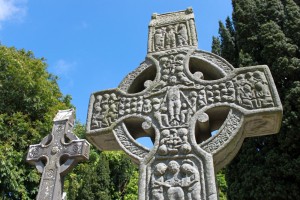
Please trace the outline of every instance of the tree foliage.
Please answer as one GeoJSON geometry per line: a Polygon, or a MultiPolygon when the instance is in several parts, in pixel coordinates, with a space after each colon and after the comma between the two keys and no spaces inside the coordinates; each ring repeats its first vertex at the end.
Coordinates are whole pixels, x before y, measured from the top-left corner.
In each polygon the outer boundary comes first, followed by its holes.
{"type": "Polygon", "coordinates": [[[219,171],[216,176],[218,190],[219,196],[219,200],[227,200],[227,190],[228,188],[227,183],[225,177],[225,170],[223,169],[219,171]]]}
{"type": "MultiPolygon", "coordinates": [[[[116,152],[101,152],[97,150],[92,145],[90,153],[90,159],[86,162],[78,164],[67,176],[65,182],[65,190],[67,193],[67,198],[71,200],[92,200],[97,199],[106,200],[125,199],[129,199],[135,195],[137,195],[137,180],[136,176],[137,172],[137,168],[124,153],[118,151],[116,152]],[[130,186],[134,186],[136,184],[136,188],[130,186]]],[[[74,133],[81,138],[85,138],[85,127],[79,123],[77,123],[74,133]]]]}
{"type": "Polygon", "coordinates": [[[58,110],[70,107],[70,102],[65,100],[65,98],[60,91],[56,82],[57,78],[46,71],[47,66],[43,59],[34,58],[33,52],[0,46],[0,139],[0,194],[2,199],[34,199],[37,193],[37,188],[40,177],[25,161],[29,145],[37,143],[46,135],[51,131],[53,117],[58,110]]]}
{"type": "MultiPolygon", "coordinates": [[[[0,198],[4,200],[7,199],[35,199],[36,197],[41,176],[34,167],[26,163],[26,156],[28,151],[29,145],[39,143],[43,137],[50,133],[53,125],[52,120],[58,110],[65,109],[72,107],[70,103],[71,97],[62,95],[57,84],[57,77],[47,72],[47,66],[44,59],[35,58],[33,52],[0,46],[0,142],[0,198]]],[[[137,169],[125,155],[119,152],[113,153],[102,153],[92,147],[89,161],[76,166],[72,172],[67,175],[65,183],[65,190],[69,199],[91,200],[96,199],[110,200],[113,199],[124,199],[126,195],[132,195],[137,194],[137,190],[133,187],[128,188],[128,184],[133,186],[138,184],[136,177],[137,169]]],[[[78,122],[73,132],[81,138],[85,138],[85,127],[78,122]]]]}
{"type": "MultiPolygon", "coordinates": [[[[215,39],[220,41],[220,51],[214,51],[219,54],[237,67],[241,67],[260,64],[267,64],[271,71],[277,87],[284,108],[282,127],[279,134],[270,136],[246,139],[240,151],[237,156],[227,168],[228,199],[247,199],[251,200],[270,199],[300,199],[300,157],[298,152],[300,152],[300,136],[298,132],[300,128],[299,120],[300,116],[300,48],[299,38],[300,30],[300,7],[292,0],[233,0],[233,13],[232,20],[233,28],[227,25],[228,18],[225,26],[220,22],[219,37],[215,39]],[[228,37],[235,41],[233,46],[228,37]],[[228,56],[228,52],[233,53],[228,56]]],[[[213,46],[213,50],[218,48],[213,46]]]]}

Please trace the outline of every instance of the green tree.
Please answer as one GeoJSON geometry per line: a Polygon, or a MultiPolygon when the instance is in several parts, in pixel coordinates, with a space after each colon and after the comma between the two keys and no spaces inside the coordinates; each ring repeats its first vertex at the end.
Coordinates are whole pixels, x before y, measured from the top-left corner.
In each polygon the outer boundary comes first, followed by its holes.
{"type": "MultiPolygon", "coordinates": [[[[138,191],[137,188],[137,168],[123,152],[101,152],[97,150],[91,145],[90,157],[89,161],[78,164],[66,177],[64,186],[67,193],[67,198],[71,200],[88,200],[99,199],[104,200],[127,199],[136,196],[138,191]]],[[[85,127],[79,123],[75,126],[74,133],[81,138],[85,138],[85,127]]]]}
{"type": "MultiPolygon", "coordinates": [[[[110,175],[109,162],[105,155],[91,146],[89,161],[80,163],[66,176],[64,188],[67,193],[67,198],[71,200],[92,200],[96,199],[107,200],[111,200],[111,184],[110,175]]],[[[75,127],[74,132],[78,137],[84,139],[85,137],[85,126],[84,126],[78,122],[75,127]]]]}
{"type": "Polygon", "coordinates": [[[70,108],[70,97],[64,97],[60,91],[56,81],[56,77],[46,71],[47,66],[43,59],[34,58],[33,52],[0,46],[0,139],[0,194],[2,199],[34,199],[36,196],[40,177],[34,169],[30,166],[25,161],[29,145],[39,143],[43,137],[51,132],[52,120],[57,110],[70,108]]]}
{"type": "Polygon", "coordinates": [[[218,190],[219,196],[219,200],[227,200],[227,190],[228,188],[227,183],[225,177],[225,170],[223,169],[219,171],[216,176],[218,190]]]}
{"type": "MultiPolygon", "coordinates": [[[[128,189],[127,185],[131,182],[132,185],[134,180],[135,179],[131,179],[134,174],[137,170],[137,168],[128,157],[123,152],[119,151],[115,152],[106,152],[104,153],[106,157],[109,161],[110,175],[112,183],[112,199],[124,199],[124,197],[127,193],[128,192],[127,188],[128,189]]],[[[137,181],[136,184],[138,184],[137,181]]]]}
{"type": "Polygon", "coordinates": [[[218,37],[213,36],[212,39],[212,53],[216,54],[221,56],[221,43],[218,37]]]}
{"type": "Polygon", "coordinates": [[[138,184],[139,174],[137,169],[133,171],[133,175],[131,177],[126,187],[125,186],[125,191],[124,200],[134,200],[138,199],[138,184]]]}
{"type": "MultiPolygon", "coordinates": [[[[57,84],[57,77],[47,72],[47,66],[44,59],[35,58],[33,52],[0,46],[0,141],[0,199],[35,199],[37,194],[41,175],[31,166],[25,161],[29,145],[39,143],[44,136],[50,133],[53,125],[52,120],[58,110],[73,107],[70,103],[71,99],[69,95],[63,96],[57,84]]],[[[102,153],[92,147],[90,154],[90,161],[78,164],[67,176],[65,182],[65,189],[69,199],[77,199],[84,200],[101,199],[105,200],[116,199],[123,199],[127,192],[135,193],[127,187],[128,183],[134,184],[135,179],[130,180],[137,169],[125,155],[119,152],[113,153],[102,153]]],[[[81,138],[85,138],[85,127],[78,122],[74,130],[75,134],[81,138]]]]}
{"type": "Polygon", "coordinates": [[[219,26],[220,44],[220,52],[222,57],[227,58],[228,61],[234,65],[236,65],[236,54],[235,43],[235,32],[231,19],[228,17],[226,20],[226,25],[224,26],[222,22],[219,22],[219,26]]]}
{"type": "MultiPolygon", "coordinates": [[[[282,127],[280,133],[276,135],[246,139],[240,151],[237,156],[227,168],[226,178],[228,185],[228,199],[250,199],[248,200],[273,199],[300,199],[300,157],[298,152],[300,152],[300,136],[298,132],[300,128],[299,120],[300,116],[300,77],[299,79],[300,65],[299,37],[300,31],[300,7],[292,0],[233,0],[233,18],[234,31],[232,35],[235,39],[235,46],[236,58],[235,67],[241,67],[260,64],[267,64],[270,68],[282,101],[284,112],[282,127]]],[[[222,35],[220,34],[222,50],[221,55],[232,62],[232,57],[222,54],[224,49],[228,50],[232,49],[232,45],[226,43],[222,44],[222,35]]],[[[220,30],[224,29],[224,25],[220,26],[220,30]]]]}

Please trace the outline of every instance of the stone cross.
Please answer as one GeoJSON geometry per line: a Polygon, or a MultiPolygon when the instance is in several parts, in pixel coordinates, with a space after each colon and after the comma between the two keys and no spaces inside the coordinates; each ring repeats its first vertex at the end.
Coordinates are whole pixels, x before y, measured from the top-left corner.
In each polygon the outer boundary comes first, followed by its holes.
{"type": "Polygon", "coordinates": [[[68,110],[60,110],[53,120],[54,124],[52,129],[52,133],[43,138],[40,144],[30,145],[28,154],[27,155],[27,162],[34,164],[39,172],[42,173],[42,176],[37,197],[37,200],[58,200],[63,198],[63,177],[76,165],[78,161],[87,160],[89,157],[89,152],[90,144],[86,140],[82,140],[72,133],[74,122],[74,112],[73,108],[68,110]]]}
{"type": "Polygon", "coordinates": [[[266,65],[248,67],[236,69],[224,59],[211,53],[197,50],[198,45],[193,12],[191,7],[184,11],[162,14],[153,14],[149,27],[148,52],[146,59],[136,70],[127,75],[117,89],[96,92],[91,95],[89,106],[87,124],[87,139],[101,150],[124,150],[139,166],[140,175],[139,186],[139,200],[218,200],[214,173],[230,162],[237,153],[242,144],[244,138],[278,133],[280,127],[282,115],[282,106],[269,70],[266,65]],[[141,137],[150,137],[154,144],[153,148],[149,149],[140,144],[135,139],[141,137]]]}

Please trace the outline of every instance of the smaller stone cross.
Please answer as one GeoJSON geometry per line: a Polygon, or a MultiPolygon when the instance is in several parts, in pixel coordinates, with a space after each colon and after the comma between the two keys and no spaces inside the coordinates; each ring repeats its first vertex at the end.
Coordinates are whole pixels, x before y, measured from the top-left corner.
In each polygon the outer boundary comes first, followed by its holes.
{"type": "Polygon", "coordinates": [[[77,163],[79,161],[88,160],[89,154],[90,144],[85,140],[80,139],[72,133],[72,131],[74,124],[74,112],[73,108],[68,110],[60,110],[55,117],[53,121],[54,123],[52,130],[52,133],[48,135],[42,140],[40,144],[30,145],[26,160],[31,164],[34,164],[39,172],[42,173],[42,176],[37,197],[37,200],[57,200],[62,199],[63,187],[63,176],[67,174],[77,163]]]}

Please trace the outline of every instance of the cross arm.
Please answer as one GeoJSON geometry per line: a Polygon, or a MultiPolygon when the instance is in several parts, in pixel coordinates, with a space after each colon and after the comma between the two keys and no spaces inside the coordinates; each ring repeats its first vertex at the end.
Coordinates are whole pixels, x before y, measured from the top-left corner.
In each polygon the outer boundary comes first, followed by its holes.
{"type": "Polygon", "coordinates": [[[102,150],[121,150],[121,146],[125,146],[134,156],[136,163],[142,157],[150,150],[135,142],[135,138],[139,137],[139,133],[143,133],[147,134],[143,126],[143,122],[147,119],[146,114],[147,110],[145,106],[144,95],[136,94],[128,94],[117,88],[105,91],[97,92],[91,95],[90,99],[87,122],[87,137],[91,143],[92,143],[98,148],[102,150]],[[137,135],[132,136],[131,133],[137,133],[137,135]]]}
{"type": "Polygon", "coordinates": [[[266,65],[261,65],[236,69],[221,81],[215,84],[214,93],[210,90],[207,90],[207,98],[208,102],[205,109],[217,108],[219,106],[229,106],[231,109],[226,119],[223,124],[218,130],[218,134],[215,135],[204,141],[199,146],[214,156],[215,170],[217,171],[223,167],[231,161],[241,147],[244,138],[249,137],[260,136],[272,134],[279,132],[282,118],[282,107],[277,90],[269,69],[266,65]],[[220,87],[224,82],[229,84],[229,88],[220,87]],[[227,90],[232,88],[231,93],[227,90]]]}
{"type": "Polygon", "coordinates": [[[63,153],[69,157],[70,158],[76,157],[79,160],[77,161],[83,160],[87,160],[89,157],[89,143],[85,140],[81,140],[77,139],[79,140],[74,140],[69,143],[65,144],[64,145],[64,149],[63,153]]]}
{"type": "Polygon", "coordinates": [[[247,124],[244,130],[246,137],[271,134],[277,133],[279,131],[282,117],[282,107],[279,96],[277,92],[275,84],[268,66],[264,65],[255,66],[236,69],[229,75],[212,85],[209,85],[205,87],[207,103],[206,107],[216,107],[220,105],[225,105],[242,111],[246,121],[244,122],[247,124]],[[260,126],[261,130],[257,130],[260,126]]]}
{"type": "Polygon", "coordinates": [[[42,163],[42,159],[46,159],[47,161],[48,157],[49,147],[52,140],[53,136],[54,135],[50,134],[43,138],[43,139],[39,144],[31,145],[30,144],[26,159],[27,162],[32,165],[35,165],[37,170],[42,174],[45,166],[43,162],[42,163]]]}

